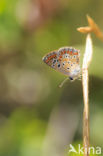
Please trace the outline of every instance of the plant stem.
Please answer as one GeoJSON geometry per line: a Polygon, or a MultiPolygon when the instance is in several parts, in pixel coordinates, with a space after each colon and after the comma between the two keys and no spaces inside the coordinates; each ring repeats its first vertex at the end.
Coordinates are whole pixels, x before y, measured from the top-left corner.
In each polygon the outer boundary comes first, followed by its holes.
{"type": "Polygon", "coordinates": [[[83,120],[83,138],[84,152],[84,156],[89,156],[89,132],[90,134],[89,125],[89,93],[88,80],[89,82],[88,69],[89,65],[92,59],[92,41],[89,33],[87,36],[86,43],[86,47],[83,60],[82,73],[82,77],[83,93],[84,105],[83,120]]]}
{"type": "Polygon", "coordinates": [[[83,72],[83,77],[82,81],[83,87],[83,93],[84,97],[83,95],[84,101],[84,105],[83,120],[83,142],[84,148],[85,149],[87,149],[86,153],[84,149],[84,151],[84,156],[89,156],[89,108],[88,93],[88,71],[86,68],[83,72]]]}

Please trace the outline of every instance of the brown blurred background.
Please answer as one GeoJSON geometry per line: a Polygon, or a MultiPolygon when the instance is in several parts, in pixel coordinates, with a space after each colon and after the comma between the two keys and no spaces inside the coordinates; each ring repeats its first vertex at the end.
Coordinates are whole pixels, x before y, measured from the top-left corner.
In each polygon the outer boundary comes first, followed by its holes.
{"type": "MultiPolygon", "coordinates": [[[[85,0],[87,1],[79,0],[13,0],[0,0],[0,156],[63,156],[68,155],[69,144],[74,144],[76,147],[78,143],[82,144],[82,119],[83,105],[81,81],[76,81],[72,83],[68,81],[61,89],[57,87],[65,77],[59,73],[51,69],[42,62],[43,55],[55,49],[57,49],[63,46],[72,46],[81,50],[81,63],[85,45],[85,36],[76,31],[78,27],[87,25],[86,14],[89,14],[103,30],[103,1],[85,0]]],[[[94,48],[93,60],[89,70],[90,76],[90,124],[91,132],[90,137],[92,146],[103,146],[103,71],[103,43],[101,42],[93,35],[92,37],[93,41],[93,50],[94,48]]]]}

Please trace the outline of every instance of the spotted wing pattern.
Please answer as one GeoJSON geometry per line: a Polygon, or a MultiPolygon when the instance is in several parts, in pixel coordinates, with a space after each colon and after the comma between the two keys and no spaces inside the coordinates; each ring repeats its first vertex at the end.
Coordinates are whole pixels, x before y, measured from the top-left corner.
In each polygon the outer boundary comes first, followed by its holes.
{"type": "Polygon", "coordinates": [[[47,55],[43,57],[43,61],[48,65],[53,68],[57,70],[58,66],[59,63],[57,63],[58,61],[58,52],[56,51],[54,51],[47,54],[47,55]]]}
{"type": "Polygon", "coordinates": [[[54,68],[54,69],[59,71],[64,74],[69,76],[74,77],[80,72],[80,68],[79,63],[80,54],[79,50],[73,49],[75,48],[68,47],[65,47],[61,48],[57,51],[51,52],[45,56],[43,57],[43,61],[51,67],[54,68]]]}

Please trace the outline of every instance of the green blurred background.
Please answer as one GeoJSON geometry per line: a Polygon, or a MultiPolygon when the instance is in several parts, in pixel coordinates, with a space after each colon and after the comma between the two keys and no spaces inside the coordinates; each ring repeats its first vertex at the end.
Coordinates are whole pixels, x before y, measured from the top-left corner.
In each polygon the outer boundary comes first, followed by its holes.
{"type": "MultiPolygon", "coordinates": [[[[83,107],[82,88],[81,81],[76,81],[72,83],[68,81],[61,89],[57,87],[65,77],[61,74],[51,69],[42,62],[43,55],[55,49],[57,49],[63,46],[72,46],[81,50],[81,63],[85,47],[85,40],[86,36],[76,31],[78,27],[87,25],[86,14],[89,14],[103,30],[103,1],[101,0],[59,0],[0,0],[0,156],[68,156],[69,144],[73,144],[77,146],[78,143],[82,143],[82,119],[83,107]]],[[[91,146],[98,146],[103,147],[103,43],[100,41],[93,35],[92,37],[93,41],[93,59],[89,71],[90,75],[90,79],[89,83],[90,87],[89,91],[90,95],[90,141],[91,146]]]]}

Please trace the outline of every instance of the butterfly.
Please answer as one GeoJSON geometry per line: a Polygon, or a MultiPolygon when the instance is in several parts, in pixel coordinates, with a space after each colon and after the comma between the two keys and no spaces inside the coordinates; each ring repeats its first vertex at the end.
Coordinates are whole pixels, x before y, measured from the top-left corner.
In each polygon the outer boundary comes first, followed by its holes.
{"type": "Polygon", "coordinates": [[[80,75],[81,70],[80,69],[80,50],[74,49],[76,48],[68,47],[63,47],[57,50],[55,50],[45,55],[42,60],[48,65],[52,68],[56,70],[57,71],[61,72],[63,74],[68,76],[70,80],[72,80],[77,79],[80,75]]]}

